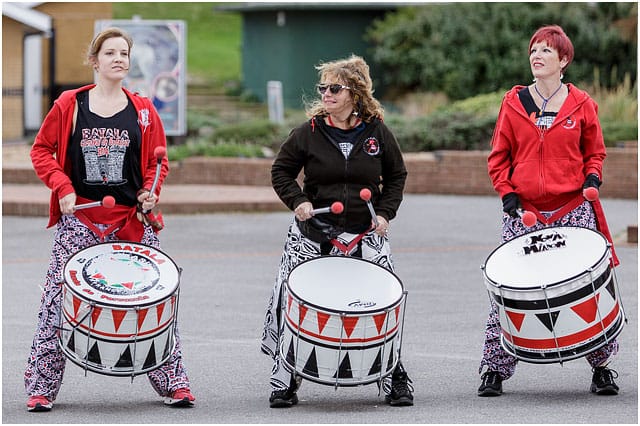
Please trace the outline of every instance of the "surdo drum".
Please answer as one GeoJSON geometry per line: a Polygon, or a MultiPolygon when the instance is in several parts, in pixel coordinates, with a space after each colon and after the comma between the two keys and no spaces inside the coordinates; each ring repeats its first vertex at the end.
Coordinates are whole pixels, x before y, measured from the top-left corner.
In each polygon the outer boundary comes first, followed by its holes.
{"type": "Polygon", "coordinates": [[[391,272],[379,265],[359,258],[336,256],[324,256],[302,262],[292,269],[284,286],[282,305],[283,330],[280,342],[280,352],[285,368],[309,380],[322,384],[337,386],[352,386],[376,382],[392,373],[399,360],[400,355],[406,293],[400,280],[391,272]]]}
{"type": "Polygon", "coordinates": [[[134,376],[156,369],[170,358],[175,345],[175,323],[178,305],[180,270],[168,256],[156,248],[135,242],[117,241],[97,244],[78,251],[67,262],[64,269],[63,300],[59,344],[66,356],[72,361],[87,370],[110,376],[134,376]]]}
{"type": "Polygon", "coordinates": [[[521,360],[533,363],[547,363],[562,362],[584,356],[604,346],[621,332],[625,320],[609,244],[603,235],[590,229],[575,227],[550,227],[542,230],[530,232],[504,243],[491,253],[483,267],[484,278],[489,295],[498,306],[501,329],[501,344],[507,352],[521,360]]]}

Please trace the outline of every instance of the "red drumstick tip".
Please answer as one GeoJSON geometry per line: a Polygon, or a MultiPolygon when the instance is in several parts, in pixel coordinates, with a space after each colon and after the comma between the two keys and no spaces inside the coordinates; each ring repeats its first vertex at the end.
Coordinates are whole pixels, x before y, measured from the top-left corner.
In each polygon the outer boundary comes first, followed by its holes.
{"type": "Polygon", "coordinates": [[[343,204],[341,202],[337,201],[331,205],[331,212],[334,214],[340,214],[343,212],[344,208],[343,204]]]}
{"type": "Polygon", "coordinates": [[[163,146],[159,146],[154,149],[154,155],[157,159],[161,159],[165,157],[166,155],[166,148],[162,147],[163,146]]]}
{"type": "Polygon", "coordinates": [[[115,200],[113,196],[105,196],[102,201],[102,206],[106,208],[113,208],[115,205],[115,200]]]}
{"type": "Polygon", "coordinates": [[[583,195],[586,200],[591,201],[595,201],[599,196],[599,190],[594,187],[588,187],[583,190],[583,195]]]}
{"type": "Polygon", "coordinates": [[[523,224],[527,227],[531,227],[535,225],[537,219],[534,213],[530,211],[525,211],[522,216],[522,220],[523,224]]]}
{"type": "Polygon", "coordinates": [[[367,188],[363,188],[360,192],[360,198],[365,201],[369,201],[371,197],[371,191],[367,188]]]}

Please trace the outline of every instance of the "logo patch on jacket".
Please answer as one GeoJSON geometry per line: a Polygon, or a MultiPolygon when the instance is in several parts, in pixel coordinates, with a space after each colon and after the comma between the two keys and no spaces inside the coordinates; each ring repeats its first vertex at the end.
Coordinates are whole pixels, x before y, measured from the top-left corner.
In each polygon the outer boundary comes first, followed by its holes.
{"type": "Polygon", "coordinates": [[[374,156],[380,153],[380,144],[378,140],[374,137],[369,137],[364,143],[363,148],[366,153],[372,156],[374,156]]]}
{"type": "Polygon", "coordinates": [[[571,117],[568,117],[563,125],[564,128],[568,130],[574,129],[576,125],[576,121],[571,117]]]}

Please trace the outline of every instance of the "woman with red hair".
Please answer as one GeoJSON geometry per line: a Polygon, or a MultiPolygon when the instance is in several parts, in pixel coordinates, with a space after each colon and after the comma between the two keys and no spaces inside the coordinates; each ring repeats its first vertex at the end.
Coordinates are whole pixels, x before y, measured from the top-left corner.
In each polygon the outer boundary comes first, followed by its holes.
{"type": "MultiPolygon", "coordinates": [[[[586,188],[598,189],[602,182],[602,167],[606,154],[602,131],[597,114],[598,106],[589,95],[572,84],[561,81],[574,55],[573,44],[560,26],[552,25],[540,28],[531,37],[529,45],[529,64],[534,78],[533,83],[527,86],[517,85],[505,94],[493,134],[491,151],[488,158],[488,171],[495,190],[500,195],[503,205],[502,242],[509,241],[527,232],[551,226],[576,226],[600,231],[611,242],[602,207],[599,201],[587,201],[582,195],[586,188]],[[521,208],[533,212],[540,220],[531,228],[526,228],[518,213],[521,208]]],[[[499,396],[502,392],[502,382],[514,374],[518,359],[506,352],[500,343],[501,327],[497,304],[491,299],[489,316],[486,326],[480,373],[486,368],[478,392],[478,396],[499,396]]],[[[598,394],[617,394],[619,389],[614,380],[618,373],[607,368],[608,361],[618,350],[618,342],[613,339],[602,347],[584,356],[593,369],[591,391],[598,394]]],[[[613,251],[614,264],[618,261],[613,251]]]]}

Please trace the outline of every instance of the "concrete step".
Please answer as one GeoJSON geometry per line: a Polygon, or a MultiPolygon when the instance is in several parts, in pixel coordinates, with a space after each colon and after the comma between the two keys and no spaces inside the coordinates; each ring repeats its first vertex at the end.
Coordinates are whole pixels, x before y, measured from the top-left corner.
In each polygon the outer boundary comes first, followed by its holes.
{"type": "MultiPolygon", "coordinates": [[[[159,209],[165,214],[188,214],[228,212],[261,212],[288,211],[270,186],[205,185],[168,185],[163,188],[159,209]]],[[[2,203],[3,215],[33,216],[48,216],[50,193],[49,189],[41,183],[37,184],[3,184],[2,193],[2,203]]]]}

